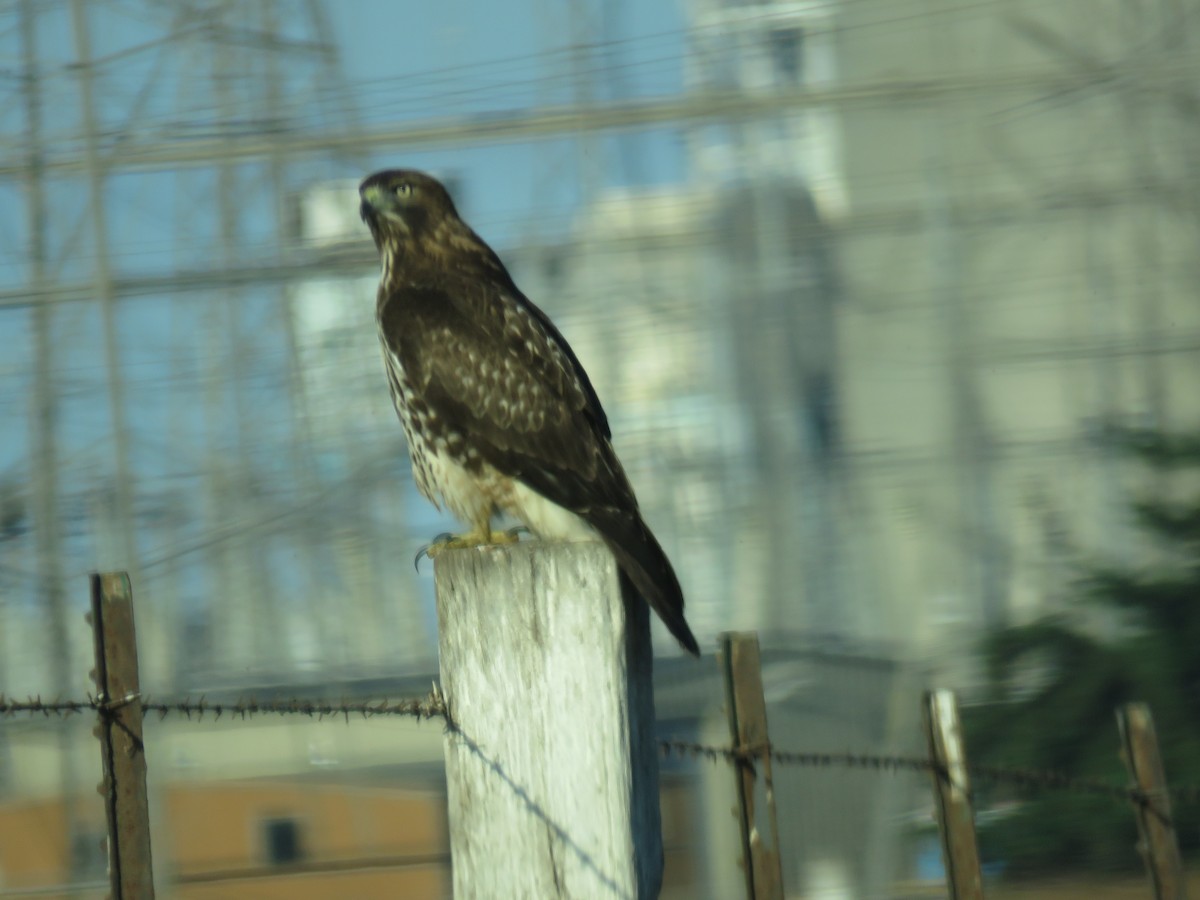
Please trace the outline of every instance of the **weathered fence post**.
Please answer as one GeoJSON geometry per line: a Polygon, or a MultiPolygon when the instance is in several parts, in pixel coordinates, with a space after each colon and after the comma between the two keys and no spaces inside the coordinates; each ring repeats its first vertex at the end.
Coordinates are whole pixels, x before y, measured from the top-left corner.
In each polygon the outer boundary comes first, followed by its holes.
{"type": "Polygon", "coordinates": [[[142,724],[142,714],[135,629],[130,584],[126,573],[92,574],[90,623],[94,632],[95,662],[94,677],[102,710],[96,734],[100,741],[104,780],[99,787],[106,803],[108,860],[112,900],[151,900],[154,896],[142,724]]]}
{"type": "Polygon", "coordinates": [[[573,898],[652,898],[658,896],[663,872],[649,611],[641,599],[625,602],[613,558],[602,544],[531,542],[442,552],[435,561],[441,682],[449,718],[445,747],[454,897],[458,900],[504,897],[573,898]]]}
{"type": "Polygon", "coordinates": [[[733,745],[754,755],[757,760],[742,758],[736,766],[738,809],[747,900],[783,900],[783,887],[773,784],[772,765],[761,670],[761,658],[758,637],[753,633],[726,633],[721,635],[721,653],[719,662],[723,675],[730,732],[733,745]],[[757,766],[761,766],[765,793],[766,816],[760,821],[756,802],[757,766]]]}
{"type": "Polygon", "coordinates": [[[1172,817],[1164,770],[1161,761],[1153,719],[1148,706],[1142,703],[1129,703],[1116,710],[1122,740],[1123,758],[1137,788],[1145,797],[1145,803],[1134,802],[1140,838],[1139,846],[1152,884],[1156,900],[1186,900],[1186,885],[1172,817]]]}
{"type": "Polygon", "coordinates": [[[948,690],[938,690],[925,693],[923,706],[937,807],[937,813],[948,887],[953,900],[982,900],[984,894],[967,769],[966,757],[955,694],[948,690]]]}

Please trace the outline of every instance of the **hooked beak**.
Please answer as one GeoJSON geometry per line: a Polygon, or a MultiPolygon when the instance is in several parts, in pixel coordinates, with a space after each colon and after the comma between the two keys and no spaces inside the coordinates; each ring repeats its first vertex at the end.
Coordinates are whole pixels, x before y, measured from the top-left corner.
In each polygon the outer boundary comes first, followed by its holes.
{"type": "Polygon", "coordinates": [[[369,218],[384,211],[387,195],[385,191],[377,184],[369,184],[360,187],[360,216],[364,222],[369,218]]]}

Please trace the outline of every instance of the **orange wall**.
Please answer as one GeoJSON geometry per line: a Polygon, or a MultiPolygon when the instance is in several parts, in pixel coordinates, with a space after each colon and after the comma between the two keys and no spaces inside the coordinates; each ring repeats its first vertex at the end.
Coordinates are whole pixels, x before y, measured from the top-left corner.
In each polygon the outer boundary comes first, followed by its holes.
{"type": "MultiPolygon", "coordinates": [[[[172,895],[186,900],[295,898],[301,900],[335,897],[380,898],[406,897],[415,900],[441,900],[450,894],[443,798],[440,794],[365,787],[257,781],[172,785],[163,796],[166,830],[152,836],[155,868],[176,883],[172,895]],[[266,819],[287,817],[299,822],[303,861],[295,866],[272,866],[267,858],[262,825],[266,819]]],[[[0,888],[31,888],[62,884],[67,879],[66,817],[61,799],[0,805],[0,888]]],[[[98,842],[105,831],[102,798],[78,803],[76,818],[98,842]]],[[[102,870],[87,877],[91,880],[105,878],[102,870]]]]}
{"type": "Polygon", "coordinates": [[[186,900],[270,898],[399,897],[434,900],[449,896],[448,852],[444,822],[444,798],[439,794],[353,786],[255,782],[175,785],[166,794],[165,811],[170,827],[172,874],[177,896],[186,900]],[[298,822],[303,858],[296,866],[272,866],[267,856],[263,823],[273,818],[289,818],[298,822]]]}
{"type": "MultiPolygon", "coordinates": [[[[63,884],[69,864],[65,805],[61,798],[46,800],[0,804],[0,888],[12,889],[63,884]]],[[[104,838],[106,829],[103,798],[95,794],[76,799],[73,817],[81,831],[98,845],[104,838]]],[[[96,849],[97,856],[102,858],[102,851],[96,849]]]]}
{"type": "Polygon", "coordinates": [[[295,898],[326,900],[333,898],[354,898],[358,900],[382,900],[436,898],[450,898],[449,871],[441,866],[387,871],[366,871],[342,873],[335,875],[306,874],[240,881],[234,880],[202,885],[192,884],[176,886],[172,896],[189,900],[289,900],[295,898]]]}
{"type": "MultiPolygon", "coordinates": [[[[440,793],[351,784],[255,780],[174,784],[161,795],[162,832],[152,835],[155,869],[173,884],[172,896],[186,900],[321,900],[336,897],[442,900],[450,896],[450,876],[444,798],[440,793]],[[289,818],[298,822],[303,858],[295,865],[273,866],[267,858],[263,823],[274,818],[289,818]]],[[[64,883],[67,870],[65,817],[61,799],[0,805],[0,888],[28,888],[64,883]]],[[[688,823],[693,819],[689,783],[666,781],[662,792],[667,896],[689,896],[693,861],[688,823]]],[[[103,801],[97,796],[80,799],[77,818],[98,842],[104,834],[103,801]]],[[[89,875],[89,880],[104,879],[103,871],[89,875]]]]}
{"type": "Polygon", "coordinates": [[[442,795],[384,789],[256,781],[177,785],[168,790],[165,803],[172,844],[170,854],[175,870],[181,874],[268,864],[262,828],[266,819],[288,817],[299,822],[302,846],[310,860],[325,860],[378,857],[427,856],[447,853],[444,819],[444,800],[442,795]]]}

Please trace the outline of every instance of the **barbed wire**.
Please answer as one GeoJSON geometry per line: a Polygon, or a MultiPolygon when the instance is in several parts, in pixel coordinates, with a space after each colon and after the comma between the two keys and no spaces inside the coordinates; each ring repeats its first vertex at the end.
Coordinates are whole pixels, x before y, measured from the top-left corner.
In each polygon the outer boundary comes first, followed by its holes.
{"type": "MultiPolygon", "coordinates": [[[[260,700],[245,697],[230,701],[211,701],[202,696],[197,700],[186,698],[159,703],[150,698],[141,698],[141,706],[145,715],[156,714],[160,720],[172,715],[201,720],[207,717],[217,720],[223,717],[243,720],[262,715],[300,715],[318,719],[340,717],[349,722],[351,716],[367,719],[383,716],[395,716],[422,719],[446,718],[447,708],[441,693],[435,690],[423,698],[350,700],[333,701],[293,698],[282,700],[260,700]]],[[[10,700],[0,693],[0,718],[11,718],[21,714],[63,718],[88,712],[104,715],[135,698],[112,700],[89,695],[83,700],[63,700],[43,701],[40,696],[21,701],[10,700]]]]}
{"type": "MultiPolygon", "coordinates": [[[[1006,785],[1030,791],[1058,791],[1087,794],[1141,804],[1149,803],[1151,798],[1148,793],[1131,785],[1120,785],[1098,778],[1072,775],[1059,771],[967,764],[967,772],[972,785],[1006,785]]],[[[907,772],[931,775],[937,771],[945,778],[945,770],[929,758],[852,752],[785,751],[769,746],[771,760],[776,764],[814,767],[859,769],[894,773],[907,772]]],[[[764,750],[762,746],[748,747],[712,746],[684,740],[660,740],[660,746],[665,756],[693,757],[736,764],[743,761],[752,763],[762,757],[764,750]]],[[[1200,805],[1200,785],[1169,788],[1166,793],[1173,803],[1200,805]]]]}
{"type": "MultiPolygon", "coordinates": [[[[340,718],[347,722],[354,718],[398,717],[450,721],[450,709],[436,686],[428,695],[419,698],[348,700],[321,700],[294,698],[267,701],[245,696],[232,701],[184,698],[163,702],[141,698],[143,714],[163,719],[172,715],[194,720],[230,718],[244,720],[260,716],[299,715],[315,719],[340,718]]],[[[664,757],[703,759],[732,765],[757,762],[768,751],[773,762],[785,766],[857,769],[892,773],[945,774],[931,759],[904,755],[844,752],[780,750],[772,745],[736,746],[711,745],[683,739],[659,740],[659,748],[664,757]]],[[[1095,796],[1143,805],[1151,804],[1153,798],[1138,788],[1092,777],[1076,776],[1059,771],[968,764],[967,772],[974,785],[1004,785],[1027,791],[1061,791],[1095,796]]],[[[15,701],[0,693],[0,720],[21,715],[64,718],[79,714],[109,715],[138,697],[111,700],[90,695],[81,700],[44,700],[39,696],[15,701]]],[[[1200,786],[1170,787],[1165,793],[1173,804],[1200,805],[1200,786]]]]}
{"type": "MultiPolygon", "coordinates": [[[[909,771],[928,774],[934,771],[935,765],[931,760],[922,758],[846,752],[821,752],[783,751],[770,746],[771,761],[784,765],[854,768],[896,772],[909,771]]],[[[715,761],[721,760],[733,764],[744,761],[752,762],[762,757],[764,748],[760,746],[740,747],[717,747],[679,739],[659,741],[665,756],[700,757],[715,761]]]]}

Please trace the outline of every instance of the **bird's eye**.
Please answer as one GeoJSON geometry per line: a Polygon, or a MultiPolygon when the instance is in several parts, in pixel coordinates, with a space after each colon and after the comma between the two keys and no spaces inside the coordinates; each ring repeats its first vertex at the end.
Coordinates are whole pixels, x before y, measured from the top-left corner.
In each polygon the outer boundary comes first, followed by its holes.
{"type": "Polygon", "coordinates": [[[397,197],[404,197],[409,196],[412,192],[412,185],[408,183],[399,183],[392,189],[397,197]]]}

